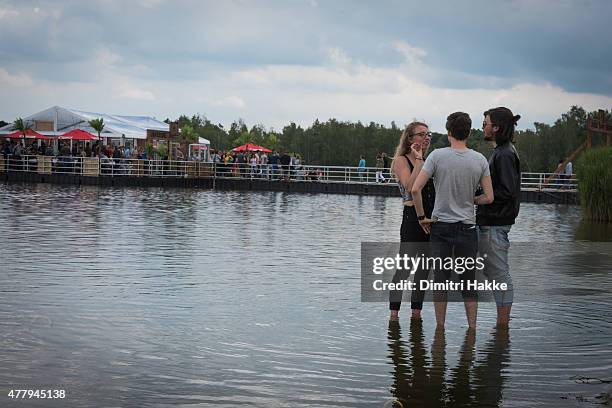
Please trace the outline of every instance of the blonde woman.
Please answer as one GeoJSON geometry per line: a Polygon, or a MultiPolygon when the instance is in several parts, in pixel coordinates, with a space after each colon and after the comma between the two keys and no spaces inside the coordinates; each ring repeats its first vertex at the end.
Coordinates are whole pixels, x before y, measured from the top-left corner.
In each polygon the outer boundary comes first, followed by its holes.
{"type": "MultiPolygon", "coordinates": [[[[412,187],[424,163],[424,156],[427,152],[431,139],[431,134],[427,125],[421,122],[411,122],[402,133],[391,166],[392,171],[398,183],[403,203],[403,214],[400,232],[401,242],[429,242],[429,235],[425,233],[418,221],[411,192],[412,187]]],[[[423,305],[424,291],[414,290],[411,297],[412,318],[420,319],[423,305]]],[[[429,219],[432,210],[435,198],[433,183],[430,181],[423,191],[423,199],[426,215],[429,219]]],[[[397,320],[401,305],[402,291],[390,291],[390,320],[397,320]]],[[[417,289],[420,281],[427,279],[428,271],[417,270],[414,276],[414,281],[417,289]]],[[[393,283],[409,278],[409,271],[398,270],[393,277],[393,283]]]]}

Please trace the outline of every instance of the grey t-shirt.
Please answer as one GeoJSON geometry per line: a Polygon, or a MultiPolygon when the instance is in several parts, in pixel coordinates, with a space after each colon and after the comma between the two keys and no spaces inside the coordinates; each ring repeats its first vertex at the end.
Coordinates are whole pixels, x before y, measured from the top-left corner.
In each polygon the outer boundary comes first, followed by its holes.
{"type": "Polygon", "coordinates": [[[467,224],[476,224],[475,215],[474,196],[482,178],[490,175],[489,165],[486,159],[482,154],[470,149],[462,151],[455,150],[449,147],[434,150],[427,158],[422,170],[432,177],[435,186],[436,196],[432,215],[432,219],[442,222],[451,223],[461,222],[467,224]]]}

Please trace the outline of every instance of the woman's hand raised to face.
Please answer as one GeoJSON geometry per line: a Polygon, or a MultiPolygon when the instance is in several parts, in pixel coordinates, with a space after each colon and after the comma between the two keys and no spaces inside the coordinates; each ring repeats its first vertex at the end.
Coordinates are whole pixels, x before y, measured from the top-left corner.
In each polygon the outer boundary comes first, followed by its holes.
{"type": "Polygon", "coordinates": [[[411,146],[411,151],[415,157],[416,158],[422,158],[422,149],[420,144],[414,143],[411,146]]]}

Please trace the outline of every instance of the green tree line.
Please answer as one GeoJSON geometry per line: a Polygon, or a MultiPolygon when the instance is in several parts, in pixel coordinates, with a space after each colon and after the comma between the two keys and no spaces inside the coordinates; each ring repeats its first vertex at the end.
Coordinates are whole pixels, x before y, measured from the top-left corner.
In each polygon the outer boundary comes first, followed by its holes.
{"type": "MultiPolygon", "coordinates": [[[[324,122],[317,120],[306,129],[292,122],[279,131],[268,129],[262,124],[256,124],[250,127],[241,119],[233,122],[227,130],[223,125],[214,123],[204,116],[198,114],[190,117],[182,114],[177,120],[182,133],[189,139],[195,141],[199,136],[210,140],[212,148],[219,150],[227,150],[248,142],[258,144],[280,152],[299,153],[306,164],[322,165],[356,166],[361,154],[366,157],[367,166],[374,166],[376,154],[386,152],[390,157],[394,154],[402,129],[392,122],[390,128],[374,122],[367,124],[360,122],[341,122],[336,119],[330,119],[324,122]]],[[[583,143],[586,137],[586,127],[587,119],[596,117],[597,112],[587,112],[581,107],[573,106],[551,125],[536,122],[533,129],[517,131],[515,145],[521,158],[522,170],[526,172],[550,172],[555,170],[559,161],[564,159],[583,143]]],[[[492,149],[491,144],[483,141],[483,135],[481,129],[473,129],[468,140],[468,145],[488,157],[492,149]]],[[[432,133],[432,148],[448,146],[446,134],[432,133]]],[[[605,145],[605,136],[594,135],[593,146],[605,145]]],[[[474,125],[480,124],[483,118],[472,118],[474,125]]],[[[606,111],[606,118],[612,119],[611,111],[606,111]]]]}

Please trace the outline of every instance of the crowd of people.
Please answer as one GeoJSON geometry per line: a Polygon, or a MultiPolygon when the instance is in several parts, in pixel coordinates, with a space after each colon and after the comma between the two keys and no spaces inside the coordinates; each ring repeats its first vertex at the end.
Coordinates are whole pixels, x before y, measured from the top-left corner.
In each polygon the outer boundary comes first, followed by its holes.
{"type": "MultiPolygon", "coordinates": [[[[92,157],[99,157],[103,174],[110,166],[119,168],[126,165],[128,159],[148,160],[157,159],[168,160],[168,155],[160,156],[158,152],[151,154],[144,147],[118,146],[111,144],[105,145],[101,141],[87,142],[71,142],[67,140],[60,140],[55,144],[33,141],[25,144],[22,140],[9,139],[3,141],[1,151],[5,159],[6,166],[10,168],[18,167],[21,171],[25,165],[28,169],[33,168],[37,163],[37,156],[52,156],[53,168],[65,169],[71,166],[80,168],[81,158],[92,157]],[[27,160],[22,159],[27,156],[27,160]]],[[[275,180],[319,181],[324,178],[324,172],[322,168],[313,168],[305,166],[299,154],[279,153],[275,151],[269,153],[261,151],[237,152],[231,150],[225,151],[217,151],[211,149],[208,155],[197,154],[195,150],[189,160],[207,162],[216,165],[218,175],[228,177],[245,177],[275,180]]],[[[173,153],[174,159],[180,161],[187,157],[180,149],[176,148],[173,153]]]]}
{"type": "Polygon", "coordinates": [[[303,181],[307,180],[314,181],[318,181],[322,180],[324,173],[321,168],[310,168],[304,165],[300,154],[290,154],[286,152],[279,153],[275,151],[268,153],[264,151],[239,152],[231,151],[216,151],[212,150],[210,156],[210,161],[216,165],[217,169],[217,174],[224,176],[228,176],[258,178],[274,180],[294,180],[303,181]]]}
{"type": "Polygon", "coordinates": [[[50,143],[33,141],[29,143],[21,140],[10,139],[2,141],[1,152],[5,160],[5,165],[8,169],[29,171],[35,170],[38,163],[38,156],[51,156],[52,171],[73,173],[78,172],[82,169],[82,158],[94,157],[99,158],[103,174],[126,168],[128,161],[134,159],[145,160],[161,157],[150,157],[145,149],[141,147],[121,146],[110,144],[105,145],[101,141],[87,142],[75,142],[71,144],[69,140],[59,140],[55,143],[50,143]]]}
{"type": "Polygon", "coordinates": [[[52,144],[41,141],[40,145],[34,142],[24,144],[22,140],[11,139],[2,141],[2,154],[6,157],[11,156],[15,158],[20,158],[21,156],[36,155],[71,157],[93,157],[125,159],[147,159],[147,152],[142,147],[116,146],[111,144],[105,145],[100,141],[80,143],[76,142],[72,143],[72,148],[69,140],[59,140],[57,144],[52,144]]]}

